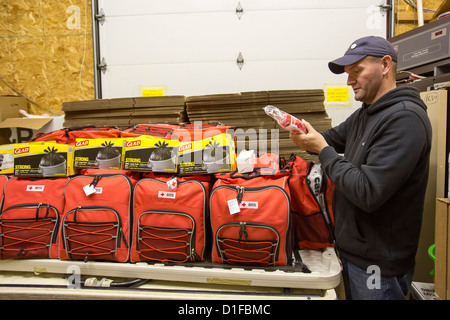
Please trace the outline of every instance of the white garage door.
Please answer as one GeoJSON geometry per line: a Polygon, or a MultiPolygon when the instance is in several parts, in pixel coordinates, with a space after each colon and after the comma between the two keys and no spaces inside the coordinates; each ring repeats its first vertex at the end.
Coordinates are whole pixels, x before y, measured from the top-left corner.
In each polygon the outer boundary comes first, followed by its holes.
{"type": "Polygon", "coordinates": [[[166,95],[194,95],[262,90],[276,90],[321,88],[326,83],[345,83],[345,77],[332,75],[327,66],[329,61],[342,55],[351,42],[357,38],[368,35],[386,36],[386,14],[379,7],[381,0],[312,0],[308,1],[294,0],[214,0],[98,0],[98,9],[105,13],[105,21],[99,24],[99,42],[97,48],[100,60],[104,59],[106,66],[105,72],[99,72],[100,85],[98,98],[109,98],[141,96],[144,88],[163,88],[166,95]]]}

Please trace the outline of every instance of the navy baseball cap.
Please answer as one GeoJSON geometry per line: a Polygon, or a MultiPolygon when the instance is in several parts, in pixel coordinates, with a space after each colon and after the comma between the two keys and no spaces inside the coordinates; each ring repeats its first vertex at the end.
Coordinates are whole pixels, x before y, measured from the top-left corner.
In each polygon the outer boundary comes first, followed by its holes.
{"type": "Polygon", "coordinates": [[[336,59],[328,63],[329,68],[333,73],[338,74],[344,73],[344,67],[352,64],[366,57],[367,56],[382,57],[387,55],[391,56],[393,61],[397,62],[397,53],[393,46],[385,39],[381,37],[373,36],[367,36],[369,37],[364,37],[357,40],[352,43],[345,53],[343,57],[336,59]]]}

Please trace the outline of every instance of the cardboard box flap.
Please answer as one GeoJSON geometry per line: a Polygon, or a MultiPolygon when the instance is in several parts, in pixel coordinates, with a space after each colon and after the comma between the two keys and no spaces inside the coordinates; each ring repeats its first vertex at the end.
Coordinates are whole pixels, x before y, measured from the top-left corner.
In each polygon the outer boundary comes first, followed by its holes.
{"type": "Polygon", "coordinates": [[[19,110],[23,110],[28,112],[28,101],[24,97],[18,96],[0,96],[0,121],[10,118],[21,117],[19,110]]]}
{"type": "Polygon", "coordinates": [[[22,128],[26,128],[34,130],[36,130],[40,129],[48,123],[54,119],[50,117],[48,118],[9,118],[0,123],[0,128],[16,128],[14,127],[22,128]]]}

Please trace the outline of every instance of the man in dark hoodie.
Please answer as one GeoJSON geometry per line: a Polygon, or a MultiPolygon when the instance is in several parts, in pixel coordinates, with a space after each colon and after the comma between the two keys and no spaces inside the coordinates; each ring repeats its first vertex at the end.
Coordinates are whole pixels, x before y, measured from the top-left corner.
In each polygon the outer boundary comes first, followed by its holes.
{"type": "Polygon", "coordinates": [[[290,134],[293,142],[307,151],[319,154],[319,159],[325,171],[335,185],[335,200],[334,204],[336,245],[344,268],[344,282],[347,299],[404,299],[411,283],[421,227],[425,193],[427,184],[432,131],[425,105],[420,98],[418,90],[408,87],[396,87],[396,69],[397,53],[388,41],[380,37],[370,37],[358,39],[350,45],[344,56],[329,63],[330,70],[337,74],[346,72],[348,76],[347,84],[353,88],[356,100],[363,102],[362,106],[341,124],[322,133],[318,133],[308,122],[304,121],[308,134],[290,134]]]}

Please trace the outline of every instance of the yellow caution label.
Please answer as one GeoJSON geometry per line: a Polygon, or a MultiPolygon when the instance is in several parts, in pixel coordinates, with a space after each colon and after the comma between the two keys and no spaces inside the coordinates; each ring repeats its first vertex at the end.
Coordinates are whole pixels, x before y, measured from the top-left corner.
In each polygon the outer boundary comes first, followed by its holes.
{"type": "Polygon", "coordinates": [[[349,102],[349,89],[347,88],[327,88],[326,91],[326,98],[328,103],[345,102],[349,102]]]}
{"type": "Polygon", "coordinates": [[[142,96],[145,97],[151,97],[160,96],[164,96],[164,90],[162,89],[143,89],[142,92],[142,96]]]}

